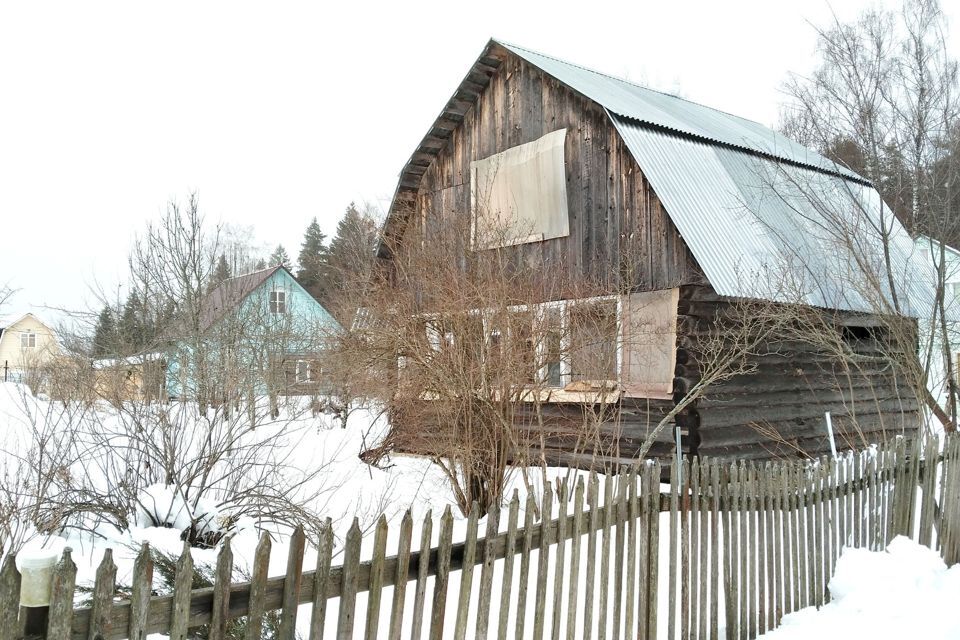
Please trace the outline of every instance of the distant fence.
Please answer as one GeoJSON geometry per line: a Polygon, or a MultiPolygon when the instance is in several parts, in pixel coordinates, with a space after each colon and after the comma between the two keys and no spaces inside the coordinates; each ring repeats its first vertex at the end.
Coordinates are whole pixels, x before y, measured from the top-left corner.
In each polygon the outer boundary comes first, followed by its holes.
{"type": "Polygon", "coordinates": [[[179,559],[172,595],[151,596],[153,562],[146,546],[137,560],[128,600],[116,599],[116,568],[108,552],[98,570],[90,607],[73,608],[76,569],[67,551],[53,572],[50,609],[17,609],[19,577],[11,561],[0,571],[0,640],[26,635],[44,636],[52,640],[142,640],[150,633],[168,634],[172,640],[198,636],[212,640],[240,637],[230,621],[245,617],[244,639],[295,640],[299,604],[312,603],[309,621],[300,621],[310,639],[335,638],[657,638],[752,638],[777,626],[784,614],[828,601],[827,584],[843,545],[882,549],[895,535],[907,535],[938,550],[950,565],[960,560],[960,438],[950,435],[942,448],[937,438],[891,445],[812,464],[799,461],[728,463],[695,460],[671,471],[670,493],[661,493],[659,462],[645,464],[615,476],[580,478],[574,486],[545,487],[540,506],[529,496],[523,508],[515,496],[503,515],[496,508],[487,513],[486,535],[478,538],[478,510],[469,515],[465,541],[453,544],[454,521],[448,510],[440,520],[439,545],[431,548],[432,518],[424,517],[418,552],[413,550],[413,521],[408,513],[399,526],[395,554],[387,556],[388,525],[382,517],[375,528],[369,560],[361,557],[362,535],[356,521],[345,538],[341,565],[332,566],[333,536],[329,526],[319,535],[316,569],[303,572],[305,536],[299,529],[292,537],[285,576],[268,578],[270,539],[264,535],[257,548],[251,582],[231,584],[233,560],[229,543],[220,548],[213,588],[191,589],[194,564],[188,549],[179,559]],[[265,613],[276,612],[271,633],[265,633],[265,613]],[[504,532],[498,532],[501,515],[508,519],[504,532]]]}

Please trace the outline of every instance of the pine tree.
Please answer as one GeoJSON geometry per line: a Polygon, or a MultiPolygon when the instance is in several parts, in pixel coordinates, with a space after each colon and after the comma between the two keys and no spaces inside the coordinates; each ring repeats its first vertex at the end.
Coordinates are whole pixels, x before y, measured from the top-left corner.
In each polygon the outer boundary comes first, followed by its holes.
{"type": "Polygon", "coordinates": [[[260,258],[256,263],[255,270],[262,270],[266,268],[267,266],[266,261],[262,258],[260,258]]]}
{"type": "Polygon", "coordinates": [[[99,315],[95,329],[92,350],[93,357],[104,357],[110,355],[115,355],[117,350],[117,328],[113,311],[109,306],[105,306],[99,315]]]}
{"type": "Polygon", "coordinates": [[[231,278],[231,270],[225,255],[221,254],[216,264],[214,271],[210,276],[209,289],[212,290],[214,289],[223,282],[231,278]]]}
{"type": "Polygon", "coordinates": [[[316,218],[315,217],[307,228],[298,258],[299,268],[296,275],[298,282],[308,291],[317,298],[322,298],[326,279],[328,262],[328,249],[325,243],[327,237],[322,232],[316,218]]]}
{"type": "Polygon", "coordinates": [[[363,281],[368,275],[373,264],[378,238],[379,225],[369,206],[360,209],[352,202],[339,223],[334,237],[329,246],[329,282],[327,286],[327,296],[321,301],[342,322],[348,322],[355,310],[346,301],[350,299],[348,293],[363,285],[363,281]]]}
{"type": "Polygon", "coordinates": [[[285,249],[282,244],[279,244],[269,258],[269,262],[270,266],[286,265],[290,264],[290,259],[285,249]]]}

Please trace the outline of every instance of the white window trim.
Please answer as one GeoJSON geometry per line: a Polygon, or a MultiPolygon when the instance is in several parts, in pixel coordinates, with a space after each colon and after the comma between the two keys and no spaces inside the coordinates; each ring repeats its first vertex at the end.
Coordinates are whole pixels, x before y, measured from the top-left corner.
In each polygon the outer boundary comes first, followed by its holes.
{"type": "MultiPolygon", "coordinates": [[[[616,306],[616,370],[618,383],[622,375],[623,357],[623,339],[622,335],[623,317],[623,302],[620,295],[604,295],[577,299],[549,301],[530,305],[511,305],[506,308],[507,313],[520,313],[533,309],[531,330],[537,329],[537,324],[542,324],[546,309],[560,309],[561,337],[560,387],[548,387],[552,389],[561,390],[572,382],[572,365],[570,351],[571,344],[570,329],[570,311],[578,306],[595,304],[601,302],[614,302],[616,306]]],[[[453,344],[452,336],[442,333],[438,324],[441,314],[435,313],[424,313],[417,316],[426,320],[426,337],[432,351],[439,352],[443,344],[453,344]]],[[[484,340],[488,342],[494,334],[502,336],[502,331],[491,327],[490,310],[477,309],[466,312],[471,315],[480,315],[484,340]]],[[[536,370],[540,380],[546,380],[547,372],[547,364],[545,360],[545,342],[541,339],[537,341],[535,357],[537,366],[536,370]]],[[[403,369],[403,365],[398,361],[398,367],[403,369]]]]}
{"type": "Polygon", "coordinates": [[[285,315],[288,311],[288,292],[284,289],[274,289],[270,291],[270,299],[268,299],[268,307],[276,306],[276,310],[271,309],[270,312],[276,315],[285,315]],[[281,301],[281,294],[282,296],[282,304],[281,301]]]}
{"type": "Polygon", "coordinates": [[[297,359],[296,363],[295,374],[297,384],[303,384],[310,383],[314,381],[312,373],[312,363],[308,360],[297,359]],[[305,377],[301,376],[302,366],[305,367],[306,375],[305,377]]]}
{"type": "Polygon", "coordinates": [[[34,349],[37,345],[37,333],[32,330],[27,330],[23,331],[20,331],[20,349],[34,349]]]}

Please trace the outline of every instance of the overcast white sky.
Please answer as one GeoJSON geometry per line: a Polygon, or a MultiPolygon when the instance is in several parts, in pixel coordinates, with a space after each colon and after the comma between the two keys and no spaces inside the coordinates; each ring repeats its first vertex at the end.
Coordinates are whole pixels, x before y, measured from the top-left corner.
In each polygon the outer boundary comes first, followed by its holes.
{"type": "MultiPolygon", "coordinates": [[[[282,242],[294,259],[306,225],[314,215],[329,235],[349,201],[371,200],[386,209],[400,169],[491,36],[665,90],[770,125],[776,122],[782,82],[789,71],[806,72],[811,67],[815,40],[810,22],[821,25],[831,17],[826,1],[631,2],[461,2],[309,3],[279,2],[52,3],[0,1],[0,281],[20,289],[4,315],[34,311],[53,317],[45,306],[87,309],[95,284],[111,292],[124,277],[126,255],[134,235],[172,199],[196,190],[210,219],[255,227],[257,241],[272,246],[282,242]]],[[[871,2],[836,0],[831,7],[843,19],[850,19],[871,2]]],[[[944,2],[955,26],[960,3],[944,2]]]]}

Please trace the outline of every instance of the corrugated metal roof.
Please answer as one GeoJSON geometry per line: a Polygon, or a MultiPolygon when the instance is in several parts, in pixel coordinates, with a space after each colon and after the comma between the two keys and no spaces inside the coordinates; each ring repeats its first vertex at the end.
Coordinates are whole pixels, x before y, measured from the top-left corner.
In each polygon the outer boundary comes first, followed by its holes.
{"type": "Polygon", "coordinates": [[[860,176],[761,124],[677,97],[650,89],[502,41],[494,41],[617,115],[651,125],[768,155],[785,160],[841,174],[862,181],[860,176]]]}
{"type": "MultiPolygon", "coordinates": [[[[631,120],[614,116],[612,120],[715,290],[722,295],[790,302],[802,302],[821,307],[876,312],[864,280],[882,272],[882,244],[878,231],[881,221],[890,229],[890,245],[896,281],[894,285],[907,313],[915,316],[929,298],[927,286],[914,275],[912,240],[873,188],[858,182],[644,126],[631,120]]],[[[890,291],[884,278],[877,278],[875,282],[889,299],[890,291]]]]}

